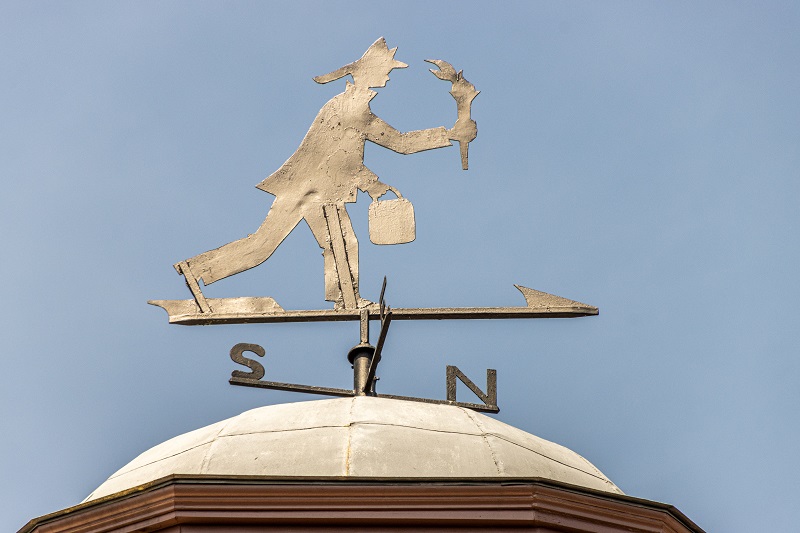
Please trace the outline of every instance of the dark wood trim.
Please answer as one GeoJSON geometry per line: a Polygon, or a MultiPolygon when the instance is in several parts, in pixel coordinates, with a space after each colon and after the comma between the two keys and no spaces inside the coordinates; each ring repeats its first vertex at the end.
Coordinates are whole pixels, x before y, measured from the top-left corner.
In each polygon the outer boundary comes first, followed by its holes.
{"type": "Polygon", "coordinates": [[[299,527],[305,529],[352,530],[383,528],[447,529],[480,528],[573,532],[703,533],[701,529],[672,506],[538,479],[438,480],[312,479],[290,479],[243,476],[222,477],[208,476],[170,476],[136,488],[31,520],[19,533],[223,532],[248,532],[299,527]]]}

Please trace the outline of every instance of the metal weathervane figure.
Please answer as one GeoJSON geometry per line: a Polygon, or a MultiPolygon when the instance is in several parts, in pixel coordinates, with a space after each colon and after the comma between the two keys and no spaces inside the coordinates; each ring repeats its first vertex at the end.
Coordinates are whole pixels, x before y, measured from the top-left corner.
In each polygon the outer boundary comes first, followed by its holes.
{"type": "MultiPolygon", "coordinates": [[[[464,148],[477,136],[476,123],[469,118],[468,101],[465,116],[460,116],[452,130],[441,127],[402,133],[371,112],[370,101],[378,94],[370,88],[385,87],[392,69],[407,68],[406,64],[394,59],[396,48],[389,49],[381,37],[371,45],[360,59],[328,74],[313,78],[318,84],[329,83],[350,75],[354,82],[347,81],[344,92],[334,97],[323,106],[296,152],[276,171],[256,186],[276,197],[262,225],[253,233],[244,238],[198,255],[176,264],[175,269],[184,276],[202,312],[213,310],[198,287],[200,279],[206,285],[254,267],[266,261],[301,220],[305,220],[323,251],[325,276],[325,299],[334,302],[337,309],[362,308],[373,304],[359,295],[358,243],[344,204],[356,201],[357,189],[368,193],[374,202],[391,190],[400,201],[389,204],[377,203],[371,210],[376,244],[400,244],[414,239],[413,210],[397,189],[381,182],[375,174],[364,165],[364,145],[367,140],[404,155],[451,145],[451,140],[459,140],[464,148]]],[[[435,61],[448,75],[452,72],[454,87],[456,72],[447,63],[435,61]]]]}
{"type": "Polygon", "coordinates": [[[357,60],[313,81],[325,84],[351,75],[343,93],[336,95],[323,106],[295,153],[277,170],[256,186],[276,197],[261,227],[246,237],[174,264],[194,296],[192,300],[153,300],[148,303],[164,308],[173,324],[194,325],[334,321],[360,321],[360,342],[347,353],[355,374],[352,390],[262,380],[266,371],[257,360],[243,356],[246,351],[262,358],[266,352],[259,344],[239,343],[230,351],[231,360],[250,369],[233,371],[230,384],[340,396],[364,395],[462,406],[484,411],[498,412],[496,371],[488,369],[485,393],[455,366],[447,366],[446,383],[447,400],[436,400],[379,394],[375,391],[376,371],[391,320],[547,318],[572,318],[599,314],[596,307],[517,285],[527,304],[519,307],[413,308],[389,308],[384,301],[385,281],[377,304],[361,297],[359,290],[358,244],[345,204],[357,201],[357,189],[370,194],[369,223],[370,240],[376,244],[400,244],[414,241],[416,231],[412,204],[396,189],[384,183],[364,165],[364,145],[369,141],[404,155],[449,146],[453,140],[459,142],[462,168],[468,170],[468,145],[477,135],[477,125],[471,117],[471,104],[479,91],[448,63],[440,60],[426,60],[439,68],[430,71],[440,79],[451,82],[450,92],[457,104],[457,119],[452,130],[441,127],[401,133],[371,112],[370,103],[377,93],[371,89],[385,86],[392,70],[408,66],[394,59],[396,48],[389,49],[381,37],[357,60]],[[205,298],[200,287],[253,268],[267,260],[287,236],[304,219],[324,253],[325,299],[334,302],[334,309],[285,310],[270,297],[205,298]],[[481,404],[456,402],[456,380],[460,380],[481,400],[481,404]],[[376,347],[370,344],[369,321],[379,321],[380,329],[376,347]],[[378,200],[391,190],[397,199],[378,200]]]}

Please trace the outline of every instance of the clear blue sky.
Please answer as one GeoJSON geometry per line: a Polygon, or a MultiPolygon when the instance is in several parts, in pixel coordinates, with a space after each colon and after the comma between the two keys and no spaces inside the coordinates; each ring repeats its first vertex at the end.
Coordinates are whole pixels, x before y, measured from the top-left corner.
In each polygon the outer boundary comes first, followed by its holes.
{"type": "MultiPolygon", "coordinates": [[[[596,305],[601,316],[576,320],[403,323],[393,324],[381,369],[382,392],[443,398],[445,365],[454,363],[477,381],[488,366],[498,369],[500,420],[582,453],[629,495],[672,503],[709,531],[753,532],[765,515],[772,531],[793,531],[800,486],[794,460],[800,445],[797,321],[800,205],[800,6],[795,2],[518,2],[364,3],[160,2],[5,2],[0,4],[0,216],[2,259],[0,442],[0,531],[15,531],[29,519],[73,505],[141,451],[180,433],[265,405],[312,397],[228,386],[230,346],[242,341],[265,346],[267,377],[276,380],[346,388],[352,378],[344,355],[359,337],[356,323],[185,327],[167,325],[165,312],[145,304],[148,299],[189,297],[171,264],[255,231],[273,199],[253,187],[292,154],[322,104],[342,89],[343,81],[320,86],[310,80],[357,58],[381,35],[411,67],[397,72],[373,102],[373,111],[401,131],[453,124],[456,109],[445,85],[427,72],[426,58],[448,59],[482,91],[472,107],[480,134],[471,147],[469,172],[461,172],[457,148],[406,156],[368,146],[367,165],[415,203],[418,241],[397,248],[369,245],[366,234],[368,196],[349,208],[361,245],[362,295],[376,299],[383,275],[389,276],[388,302],[395,307],[522,305],[515,283],[596,305]]],[[[288,310],[323,307],[322,259],[308,228],[300,227],[265,265],[208,287],[208,296],[270,295],[288,310]]]]}

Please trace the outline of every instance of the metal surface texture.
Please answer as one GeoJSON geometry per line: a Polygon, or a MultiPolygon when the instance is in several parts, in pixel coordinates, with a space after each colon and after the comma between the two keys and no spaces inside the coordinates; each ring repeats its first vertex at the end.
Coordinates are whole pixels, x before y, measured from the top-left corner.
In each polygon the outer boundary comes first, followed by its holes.
{"type": "Polygon", "coordinates": [[[371,89],[385,87],[391,71],[408,66],[394,59],[396,48],[389,49],[384,39],[379,37],[367,50],[361,58],[328,74],[315,77],[314,81],[323,85],[351,75],[353,82],[347,81],[343,92],[332,98],[322,107],[297,150],[281,167],[257,185],[258,189],[274,195],[275,199],[261,226],[248,236],[176,263],[174,267],[185,279],[200,314],[227,313],[228,303],[204,298],[200,283],[207,285],[257,266],[267,260],[295,227],[303,220],[307,223],[324,254],[325,300],[334,302],[336,309],[359,309],[373,304],[359,295],[358,244],[345,204],[355,202],[358,189],[369,194],[373,201],[370,208],[371,238],[377,244],[399,244],[413,241],[415,234],[413,206],[397,189],[382,182],[364,163],[364,145],[368,141],[402,154],[410,154],[450,146],[453,139],[460,143],[466,170],[466,146],[477,136],[477,127],[469,115],[470,104],[477,91],[445,61],[433,60],[442,70],[434,73],[440,78],[452,81],[452,94],[457,103],[458,118],[452,130],[441,127],[402,133],[371,112],[370,101],[379,94],[371,89]],[[377,200],[390,191],[397,196],[396,200],[377,200]]]}

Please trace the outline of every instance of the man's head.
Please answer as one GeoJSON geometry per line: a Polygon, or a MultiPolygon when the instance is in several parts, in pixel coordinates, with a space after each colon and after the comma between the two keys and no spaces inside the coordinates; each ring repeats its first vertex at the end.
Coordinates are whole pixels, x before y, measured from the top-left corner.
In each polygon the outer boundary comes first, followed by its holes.
{"type": "Polygon", "coordinates": [[[360,59],[326,75],[313,78],[316,83],[327,83],[341,78],[347,75],[352,75],[355,85],[363,87],[384,87],[389,78],[389,73],[396,68],[406,68],[408,65],[394,59],[397,48],[389,49],[385,40],[382,36],[370,46],[360,59]]]}

